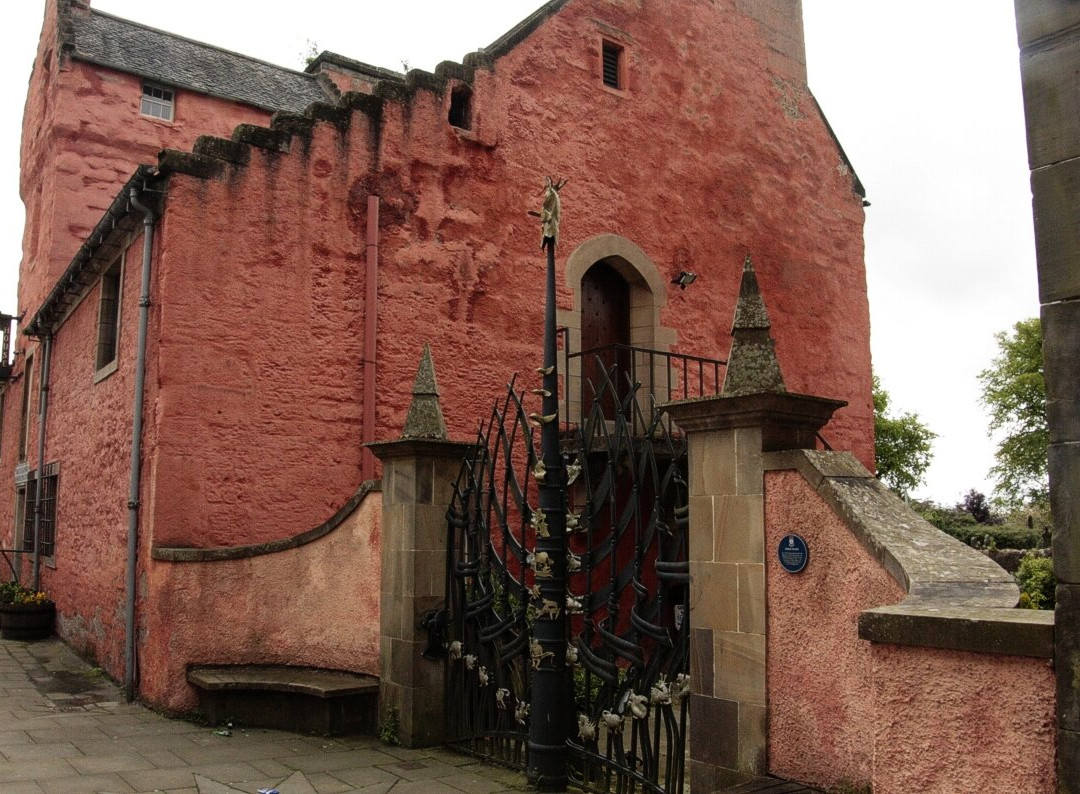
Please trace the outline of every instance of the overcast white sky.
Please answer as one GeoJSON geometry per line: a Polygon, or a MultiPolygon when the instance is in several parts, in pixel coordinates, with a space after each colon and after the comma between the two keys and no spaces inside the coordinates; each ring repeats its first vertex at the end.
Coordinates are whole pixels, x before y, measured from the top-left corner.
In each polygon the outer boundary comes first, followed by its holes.
{"type": "MultiPolygon", "coordinates": [[[[810,84],[868,191],[866,238],[874,365],[897,409],[917,412],[938,435],[927,487],[917,493],[951,504],[972,486],[990,492],[986,474],[994,459],[975,376],[995,356],[994,333],[1038,312],[1029,186],[1012,0],[804,0],[810,84]]],[[[263,0],[186,0],[182,4],[133,0],[93,0],[94,8],[298,69],[308,42],[369,63],[400,69],[402,60],[423,69],[486,45],[542,4],[541,0],[399,0],[395,2],[310,0],[285,15],[263,0]]],[[[18,194],[18,157],[22,107],[44,10],[44,0],[27,0],[6,4],[4,46],[1,50],[0,121],[0,311],[13,312],[24,213],[18,194]]]]}

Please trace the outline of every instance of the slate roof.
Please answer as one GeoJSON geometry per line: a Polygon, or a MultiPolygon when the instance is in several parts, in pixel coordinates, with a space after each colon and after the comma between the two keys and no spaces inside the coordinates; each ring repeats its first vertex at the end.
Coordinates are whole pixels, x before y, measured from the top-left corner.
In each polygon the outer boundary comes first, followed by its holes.
{"type": "Polygon", "coordinates": [[[113,68],[164,84],[237,101],[272,111],[281,110],[300,112],[312,102],[332,99],[315,76],[288,69],[91,9],[90,14],[76,13],[70,17],[74,48],[71,56],[81,60],[113,68]]]}

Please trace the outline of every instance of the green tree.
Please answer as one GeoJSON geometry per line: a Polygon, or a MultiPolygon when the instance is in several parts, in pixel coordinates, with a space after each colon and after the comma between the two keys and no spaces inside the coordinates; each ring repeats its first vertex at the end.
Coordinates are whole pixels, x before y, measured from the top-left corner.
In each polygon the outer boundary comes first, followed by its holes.
{"type": "Polygon", "coordinates": [[[878,377],[874,374],[872,395],[875,415],[875,461],[878,478],[896,493],[903,496],[923,482],[925,473],[932,459],[932,443],[937,434],[931,431],[919,418],[917,414],[909,412],[894,416],[890,415],[890,395],[881,385],[878,377]]]}
{"type": "Polygon", "coordinates": [[[1043,505],[1048,501],[1047,455],[1049,440],[1045,403],[1046,395],[1043,371],[1041,322],[1037,317],[1017,322],[1011,331],[995,334],[999,352],[989,367],[977,375],[982,387],[981,402],[990,412],[989,435],[1001,434],[995,455],[996,463],[989,472],[996,481],[998,500],[1008,505],[1028,503],[1043,505]]]}

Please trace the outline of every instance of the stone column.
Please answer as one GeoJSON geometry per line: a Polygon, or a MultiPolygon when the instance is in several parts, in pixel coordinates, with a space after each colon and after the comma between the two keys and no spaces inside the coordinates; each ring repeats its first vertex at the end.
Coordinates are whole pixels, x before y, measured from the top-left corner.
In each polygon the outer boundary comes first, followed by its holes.
{"type": "Polygon", "coordinates": [[[472,444],[447,441],[430,352],[426,346],[413,390],[413,398],[401,439],[368,445],[383,464],[382,568],[380,623],[380,719],[384,725],[395,719],[398,739],[405,748],[442,744],[444,727],[444,687],[445,665],[442,658],[426,659],[421,655],[428,646],[428,632],[418,627],[427,612],[445,608],[446,513],[452,499],[452,485],[472,444]]]}
{"type": "Polygon", "coordinates": [[[732,332],[733,342],[721,397],[672,403],[665,407],[674,422],[688,435],[689,452],[691,624],[690,766],[693,785],[709,792],[768,772],[767,745],[765,537],[762,451],[815,447],[817,432],[843,402],[787,393],[774,352],[767,315],[749,256],[746,261],[732,332]]]}
{"type": "Polygon", "coordinates": [[[1041,318],[1044,337],[1044,368],[1050,438],[1049,457],[1050,496],[1053,519],[1053,559],[1057,579],[1055,668],[1057,677],[1058,756],[1058,791],[1080,793],[1080,377],[1076,376],[1080,357],[1080,126],[1076,111],[1080,98],[1080,84],[1075,76],[1080,68],[1080,3],[1064,0],[1015,0],[1033,201],[1041,318]]]}

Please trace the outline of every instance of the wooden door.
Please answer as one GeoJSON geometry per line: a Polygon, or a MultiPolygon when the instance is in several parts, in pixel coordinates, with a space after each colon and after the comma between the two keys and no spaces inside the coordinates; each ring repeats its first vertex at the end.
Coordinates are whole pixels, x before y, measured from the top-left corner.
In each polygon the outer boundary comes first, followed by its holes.
{"type": "MultiPolygon", "coordinates": [[[[591,381],[598,390],[603,382],[603,370],[616,365],[616,389],[620,399],[626,394],[631,361],[630,350],[616,349],[615,345],[630,346],[630,288],[625,279],[610,265],[602,261],[593,265],[582,278],[582,310],[581,349],[585,354],[582,369],[585,380],[591,381]]],[[[613,396],[608,392],[603,401],[604,417],[614,417],[615,404],[613,396]]],[[[593,392],[587,384],[582,383],[582,409],[586,412],[591,405],[593,392]]]]}

